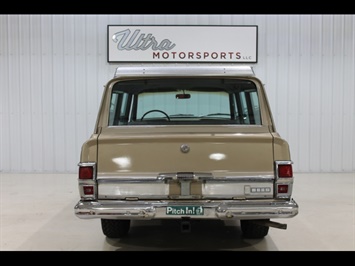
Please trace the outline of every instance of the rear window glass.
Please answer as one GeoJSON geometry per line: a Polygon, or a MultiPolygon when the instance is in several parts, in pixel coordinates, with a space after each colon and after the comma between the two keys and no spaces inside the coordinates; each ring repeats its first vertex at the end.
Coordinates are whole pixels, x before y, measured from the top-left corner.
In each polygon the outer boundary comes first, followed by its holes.
{"type": "Polygon", "coordinates": [[[158,79],[150,79],[126,81],[122,81],[115,84],[112,91],[109,118],[109,126],[131,125],[180,124],[233,124],[260,125],[261,123],[259,103],[257,89],[254,83],[248,80],[236,79],[206,78],[160,78],[158,79]]]}

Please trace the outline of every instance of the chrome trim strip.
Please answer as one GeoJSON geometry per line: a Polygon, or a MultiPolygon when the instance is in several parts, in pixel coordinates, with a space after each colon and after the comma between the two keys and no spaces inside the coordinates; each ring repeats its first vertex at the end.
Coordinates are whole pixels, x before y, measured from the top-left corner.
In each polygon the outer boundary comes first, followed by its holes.
{"type": "MultiPolygon", "coordinates": [[[[126,182],[161,182],[165,180],[179,180],[178,173],[161,173],[156,176],[98,176],[97,178],[99,182],[111,182],[115,183],[126,182]]],[[[192,179],[199,180],[203,180],[217,182],[258,182],[271,182],[275,179],[274,175],[246,176],[235,176],[215,177],[210,173],[194,173],[194,178],[192,179]]]]}

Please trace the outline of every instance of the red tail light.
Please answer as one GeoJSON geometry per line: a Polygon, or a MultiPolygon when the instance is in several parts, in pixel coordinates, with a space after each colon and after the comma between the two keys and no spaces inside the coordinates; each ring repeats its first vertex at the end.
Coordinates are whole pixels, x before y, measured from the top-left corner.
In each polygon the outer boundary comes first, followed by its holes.
{"type": "Polygon", "coordinates": [[[93,177],[94,171],[92,166],[80,166],[79,169],[79,179],[93,179],[93,177]]]}
{"type": "Polygon", "coordinates": [[[84,194],[86,195],[90,195],[94,194],[94,186],[84,186],[83,189],[84,194]]]}
{"type": "Polygon", "coordinates": [[[288,193],[288,185],[278,185],[278,193],[288,193]]]}
{"type": "Polygon", "coordinates": [[[293,177],[292,165],[291,164],[287,164],[285,165],[278,165],[278,176],[281,177],[285,178],[289,177],[293,177]]]}

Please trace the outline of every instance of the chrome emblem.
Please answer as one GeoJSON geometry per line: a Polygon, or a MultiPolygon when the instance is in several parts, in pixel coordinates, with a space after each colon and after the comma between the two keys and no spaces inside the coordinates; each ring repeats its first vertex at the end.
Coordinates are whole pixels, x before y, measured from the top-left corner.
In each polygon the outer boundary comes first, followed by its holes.
{"type": "Polygon", "coordinates": [[[180,150],[184,153],[188,153],[190,149],[190,148],[187,144],[183,144],[180,146],[180,150]]]}

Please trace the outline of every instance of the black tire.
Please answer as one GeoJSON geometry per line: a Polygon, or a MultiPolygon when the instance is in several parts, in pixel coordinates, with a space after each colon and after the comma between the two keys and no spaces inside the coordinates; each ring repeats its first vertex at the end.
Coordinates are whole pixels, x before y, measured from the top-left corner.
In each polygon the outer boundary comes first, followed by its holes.
{"type": "Polygon", "coordinates": [[[119,238],[124,236],[128,234],[130,227],[130,220],[119,220],[105,219],[101,219],[101,223],[102,229],[104,235],[110,238],[119,238]]]}
{"type": "Polygon", "coordinates": [[[257,221],[249,220],[241,220],[240,222],[241,228],[243,235],[244,238],[257,239],[263,238],[267,235],[269,230],[269,226],[267,226],[256,223],[257,222],[269,221],[269,219],[265,220],[255,220],[257,221]]]}

